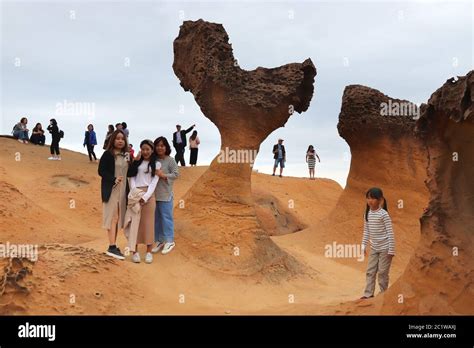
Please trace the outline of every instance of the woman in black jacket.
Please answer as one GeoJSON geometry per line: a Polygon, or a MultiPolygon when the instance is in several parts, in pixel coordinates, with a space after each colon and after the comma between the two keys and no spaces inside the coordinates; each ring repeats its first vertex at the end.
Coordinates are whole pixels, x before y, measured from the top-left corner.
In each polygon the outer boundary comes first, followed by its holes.
{"type": "Polygon", "coordinates": [[[47,159],[50,160],[61,160],[59,146],[60,139],[61,137],[57,122],[55,119],[51,119],[50,124],[47,128],[47,129],[52,136],[52,141],[50,146],[50,150],[51,156],[47,159]]]}
{"type": "Polygon", "coordinates": [[[116,245],[117,234],[119,229],[123,228],[127,203],[128,186],[127,177],[127,173],[129,166],[129,157],[127,140],[125,135],[122,130],[117,130],[112,133],[108,142],[107,147],[100,160],[98,169],[98,173],[101,177],[101,194],[103,205],[103,228],[107,230],[109,241],[109,247],[106,254],[115,258],[123,260],[124,256],[116,245]]]}

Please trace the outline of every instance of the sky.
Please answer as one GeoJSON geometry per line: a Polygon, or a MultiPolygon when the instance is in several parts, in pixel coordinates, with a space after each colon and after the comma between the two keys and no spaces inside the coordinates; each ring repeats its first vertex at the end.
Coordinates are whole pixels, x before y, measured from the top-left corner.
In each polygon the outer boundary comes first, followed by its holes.
{"type": "MultiPolygon", "coordinates": [[[[276,129],[262,144],[253,169],[271,174],[273,163],[272,147],[279,137],[283,138],[287,153],[286,176],[308,176],[305,154],[309,144],[314,146],[322,161],[316,167],[316,176],[330,178],[345,186],[350,164],[350,148],[336,131],[344,87],[351,84],[361,84],[377,89],[393,98],[406,99],[418,104],[427,101],[432,93],[452,76],[464,75],[473,68],[473,2],[466,1],[218,1],[1,1],[1,48],[0,133],[8,134],[21,117],[28,117],[30,130],[38,122],[46,126],[51,118],[56,118],[65,135],[60,147],[87,153],[82,145],[85,128],[90,123],[94,124],[99,144],[96,148],[99,156],[108,124],[126,121],[130,132],[130,141],[137,148],[141,140],[165,136],[170,140],[176,124],[186,127],[195,124],[201,141],[198,164],[207,165],[219,153],[220,136],[216,126],[202,114],[191,93],[183,91],[172,69],[173,57],[173,42],[183,21],[200,19],[224,25],[241,69],[252,70],[260,66],[270,68],[311,58],[317,69],[314,94],[309,109],[302,114],[294,113],[283,128],[276,129]],[[63,108],[68,103],[74,107],[63,108]]],[[[188,163],[190,153],[188,149],[185,155],[188,163]]]]}

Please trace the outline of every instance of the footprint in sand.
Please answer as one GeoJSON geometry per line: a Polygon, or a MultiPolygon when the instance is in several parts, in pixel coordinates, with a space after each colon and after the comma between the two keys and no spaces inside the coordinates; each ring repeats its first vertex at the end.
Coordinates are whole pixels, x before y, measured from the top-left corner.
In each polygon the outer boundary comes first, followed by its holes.
{"type": "Polygon", "coordinates": [[[50,183],[51,186],[59,188],[76,188],[84,186],[89,184],[89,182],[85,180],[77,178],[75,178],[69,175],[54,175],[51,180],[50,183]]]}

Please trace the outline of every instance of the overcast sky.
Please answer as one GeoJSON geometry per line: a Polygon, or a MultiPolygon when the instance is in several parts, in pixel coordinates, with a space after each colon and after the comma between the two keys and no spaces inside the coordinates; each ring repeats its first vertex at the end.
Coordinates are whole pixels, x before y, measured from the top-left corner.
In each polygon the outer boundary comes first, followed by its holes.
{"type": "Polygon", "coordinates": [[[466,74],[473,66],[473,10],[471,1],[452,2],[298,1],[278,2],[126,1],[117,2],[95,1],[2,1],[1,12],[1,133],[8,134],[21,117],[28,116],[30,129],[39,121],[45,126],[53,116],[66,134],[60,146],[86,153],[82,146],[84,130],[88,123],[93,123],[101,145],[108,124],[126,120],[129,126],[131,142],[137,147],[141,140],[164,135],[170,139],[177,123],[186,127],[196,123],[201,141],[198,164],[209,164],[220,149],[220,138],[217,128],[202,114],[191,93],[183,91],[172,69],[174,40],[183,21],[201,19],[224,24],[240,66],[248,71],[260,66],[270,68],[311,58],[316,66],[315,92],[309,110],[302,114],[295,113],[284,127],[271,134],[262,145],[255,166],[259,171],[270,173],[273,161],[271,150],[278,137],[284,138],[287,151],[287,175],[307,176],[305,153],[309,143],[314,145],[322,160],[316,170],[316,176],[334,178],[344,187],[350,163],[350,150],[336,129],[344,86],[351,84],[360,84],[375,88],[390,96],[419,103],[423,102],[451,76],[466,74]],[[77,109],[71,114],[60,114],[57,106],[65,101],[95,108],[94,115],[87,115],[77,109]]]}

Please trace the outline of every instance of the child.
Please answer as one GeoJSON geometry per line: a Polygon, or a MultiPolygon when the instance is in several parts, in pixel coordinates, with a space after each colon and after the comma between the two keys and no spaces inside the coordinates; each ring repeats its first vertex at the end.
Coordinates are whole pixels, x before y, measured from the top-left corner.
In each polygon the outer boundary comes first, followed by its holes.
{"type": "Polygon", "coordinates": [[[126,201],[128,192],[127,172],[129,165],[127,159],[129,155],[127,151],[128,147],[126,136],[121,130],[117,130],[112,133],[108,142],[107,147],[100,159],[98,173],[101,177],[101,194],[103,205],[103,228],[107,230],[109,241],[109,247],[106,254],[117,259],[124,260],[124,256],[116,245],[117,233],[119,229],[123,228],[127,203],[126,201]]]}
{"type": "Polygon", "coordinates": [[[87,146],[88,155],[91,163],[92,161],[92,156],[94,157],[94,161],[98,161],[97,160],[94,150],[94,146],[97,145],[96,132],[95,134],[94,128],[92,124],[89,124],[85,133],[85,136],[83,146],[87,146]]]}
{"type": "Polygon", "coordinates": [[[50,156],[47,160],[61,160],[59,146],[60,139],[61,137],[57,122],[55,119],[51,119],[50,124],[47,128],[47,129],[52,136],[52,141],[50,147],[51,158],[50,156]]]}
{"type": "Polygon", "coordinates": [[[145,263],[150,263],[153,261],[152,248],[154,240],[154,229],[156,201],[155,198],[155,189],[158,182],[159,178],[155,171],[161,169],[161,163],[157,160],[154,143],[150,140],[143,140],[140,145],[140,155],[138,160],[134,161],[130,167],[128,175],[130,178],[130,188],[131,192],[136,188],[140,189],[144,193],[139,200],[141,207],[138,230],[132,231],[128,233],[130,250],[133,252],[132,261],[139,264],[141,261],[137,248],[138,244],[145,244],[147,247],[147,252],[145,258],[145,263]]]}
{"type": "Polygon", "coordinates": [[[371,246],[366,276],[366,286],[364,294],[360,299],[367,299],[374,296],[376,276],[378,272],[378,282],[382,293],[388,288],[389,280],[389,270],[391,265],[392,259],[395,254],[395,243],[391,220],[387,210],[387,203],[380,188],[372,188],[367,191],[366,196],[367,202],[364,223],[364,230],[362,244],[362,251],[366,256],[366,248],[369,241],[371,246]]]}
{"type": "Polygon", "coordinates": [[[310,180],[314,180],[315,162],[317,157],[319,163],[320,161],[320,159],[318,155],[315,151],[313,145],[309,145],[306,155],[306,161],[308,164],[310,179],[310,180]]]}

